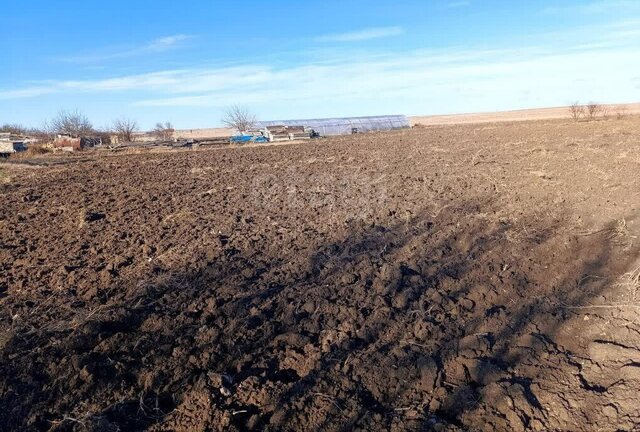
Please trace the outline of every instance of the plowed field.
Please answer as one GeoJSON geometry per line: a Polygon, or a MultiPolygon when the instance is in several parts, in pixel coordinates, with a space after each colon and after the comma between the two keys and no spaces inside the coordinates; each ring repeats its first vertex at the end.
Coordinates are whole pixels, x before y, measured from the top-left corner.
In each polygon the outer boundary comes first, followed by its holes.
{"type": "Polygon", "coordinates": [[[640,423],[640,120],[633,118],[579,124],[555,121],[429,127],[389,133],[366,134],[278,146],[114,155],[88,152],[75,156],[44,156],[19,163],[0,163],[0,431],[390,430],[631,430],[640,423]]]}

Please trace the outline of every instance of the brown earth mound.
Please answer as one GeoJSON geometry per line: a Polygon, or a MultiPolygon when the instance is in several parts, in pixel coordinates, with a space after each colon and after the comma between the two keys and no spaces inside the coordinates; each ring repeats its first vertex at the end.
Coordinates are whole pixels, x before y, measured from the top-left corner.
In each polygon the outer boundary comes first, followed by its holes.
{"type": "Polygon", "coordinates": [[[556,122],[444,127],[338,138],[297,145],[119,156],[90,155],[38,169],[2,164],[5,179],[0,187],[0,430],[103,431],[148,430],[631,430],[640,422],[640,324],[638,320],[640,277],[638,214],[640,210],[638,120],[575,124],[556,122]]]}

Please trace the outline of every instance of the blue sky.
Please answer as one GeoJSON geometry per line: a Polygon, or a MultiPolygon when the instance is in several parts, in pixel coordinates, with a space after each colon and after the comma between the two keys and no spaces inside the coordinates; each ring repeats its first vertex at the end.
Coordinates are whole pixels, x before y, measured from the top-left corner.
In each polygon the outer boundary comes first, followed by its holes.
{"type": "Polygon", "coordinates": [[[382,0],[165,1],[22,1],[3,3],[0,80],[0,121],[38,126],[62,109],[82,111],[100,128],[123,116],[135,118],[144,129],[160,121],[172,121],[177,128],[217,127],[227,105],[237,104],[249,106],[263,119],[389,114],[421,115],[489,111],[566,105],[576,100],[617,103],[640,101],[640,0],[530,1],[483,0],[382,0]]]}

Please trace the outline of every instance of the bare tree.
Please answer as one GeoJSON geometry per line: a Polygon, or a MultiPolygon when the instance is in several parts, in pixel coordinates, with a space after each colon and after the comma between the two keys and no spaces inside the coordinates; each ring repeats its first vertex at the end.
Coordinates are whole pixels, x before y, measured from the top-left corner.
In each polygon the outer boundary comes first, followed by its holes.
{"type": "Polygon", "coordinates": [[[570,105],[569,109],[571,117],[575,122],[579,121],[581,117],[585,115],[585,108],[577,101],[570,105]]]}
{"type": "Polygon", "coordinates": [[[600,114],[604,114],[605,112],[604,107],[601,105],[595,102],[589,102],[586,106],[586,115],[588,120],[591,121],[596,119],[600,114]]]}
{"type": "Polygon", "coordinates": [[[76,110],[72,112],[66,111],[60,111],[49,123],[47,129],[53,134],[67,134],[73,137],[80,137],[94,134],[95,132],[93,126],[87,117],[76,110]]]}
{"type": "Polygon", "coordinates": [[[49,134],[48,134],[46,130],[32,127],[26,127],[19,124],[5,124],[0,127],[0,132],[9,133],[13,135],[24,136],[35,138],[39,141],[45,141],[51,138],[49,134]]]}
{"type": "Polygon", "coordinates": [[[136,121],[132,119],[123,117],[123,118],[115,120],[112,127],[115,132],[116,132],[120,139],[126,142],[133,142],[133,135],[138,129],[138,125],[136,121]]]}
{"type": "Polygon", "coordinates": [[[15,124],[3,124],[0,128],[0,132],[10,133],[14,135],[27,135],[29,131],[27,128],[22,126],[23,125],[15,124]]]}
{"type": "Polygon", "coordinates": [[[251,129],[256,124],[256,116],[245,106],[234,105],[227,109],[223,118],[222,121],[226,126],[238,130],[241,134],[251,129]]]}
{"type": "Polygon", "coordinates": [[[157,139],[165,141],[171,140],[175,131],[173,125],[168,121],[163,123],[159,121],[151,132],[157,139]]]}

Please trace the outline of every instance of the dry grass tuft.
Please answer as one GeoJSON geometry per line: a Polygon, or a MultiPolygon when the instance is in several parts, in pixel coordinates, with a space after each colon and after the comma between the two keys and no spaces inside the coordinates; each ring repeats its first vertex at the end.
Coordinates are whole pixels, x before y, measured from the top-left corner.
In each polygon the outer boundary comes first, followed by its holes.
{"type": "Polygon", "coordinates": [[[629,241],[630,236],[626,221],[623,217],[622,219],[617,220],[615,224],[610,230],[608,238],[613,242],[617,244],[625,244],[629,241]]]}
{"type": "Polygon", "coordinates": [[[631,304],[635,304],[639,300],[638,295],[640,292],[640,267],[637,268],[623,275],[617,285],[625,290],[626,290],[625,295],[628,295],[628,302],[631,304]]]}
{"type": "Polygon", "coordinates": [[[636,289],[640,289],[640,267],[638,267],[638,268],[628,274],[628,278],[633,285],[636,289]]]}
{"type": "Polygon", "coordinates": [[[32,157],[45,155],[50,153],[54,150],[43,145],[30,145],[26,151],[15,153],[10,156],[11,159],[16,160],[20,160],[32,158],[32,157]]]}
{"type": "Polygon", "coordinates": [[[0,184],[10,183],[10,177],[5,170],[3,170],[0,166],[0,184]]]}

